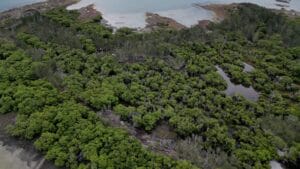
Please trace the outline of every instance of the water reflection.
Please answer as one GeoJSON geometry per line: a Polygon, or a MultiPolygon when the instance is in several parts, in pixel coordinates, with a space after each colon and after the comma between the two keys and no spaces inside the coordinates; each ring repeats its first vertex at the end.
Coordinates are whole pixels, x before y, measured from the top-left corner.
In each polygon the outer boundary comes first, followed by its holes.
{"type": "Polygon", "coordinates": [[[254,90],[253,87],[248,87],[250,88],[245,87],[242,85],[237,85],[231,82],[230,79],[224,71],[218,66],[216,66],[216,67],[218,71],[217,71],[223,78],[226,82],[227,84],[227,88],[225,92],[228,96],[232,96],[238,94],[239,94],[245,97],[246,99],[254,101],[257,101],[259,97],[259,93],[254,90]]]}

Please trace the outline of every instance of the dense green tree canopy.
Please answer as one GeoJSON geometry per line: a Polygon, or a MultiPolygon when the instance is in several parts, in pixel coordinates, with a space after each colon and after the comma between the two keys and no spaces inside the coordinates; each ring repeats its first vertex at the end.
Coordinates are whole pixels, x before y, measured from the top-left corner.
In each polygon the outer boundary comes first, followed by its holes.
{"type": "Polygon", "coordinates": [[[20,23],[15,30],[9,30],[10,24],[0,26],[0,31],[10,33],[0,35],[0,114],[14,112],[18,113],[16,123],[9,127],[10,134],[35,141],[35,146],[57,165],[73,169],[110,168],[126,169],[131,168],[144,169],[148,168],[179,169],[206,168],[268,168],[271,160],[279,160],[291,168],[299,166],[300,123],[299,90],[300,23],[298,18],[291,19],[281,14],[276,14],[269,10],[250,4],[243,4],[231,12],[230,17],[217,24],[211,24],[207,30],[197,27],[177,31],[165,28],[143,33],[126,28],[114,32],[98,23],[99,18],[86,22],[79,20],[77,11],[68,11],[64,9],[57,9],[20,19],[20,23]],[[124,129],[117,128],[105,123],[103,118],[100,114],[104,112],[117,116],[135,130],[150,134],[162,124],[166,124],[178,135],[173,141],[177,143],[174,154],[166,152],[160,153],[150,151],[138,134],[132,135],[124,129]],[[240,95],[230,96],[224,93],[227,87],[225,80],[217,73],[216,65],[223,69],[233,83],[248,87],[252,86],[259,94],[258,101],[248,100],[240,95]],[[255,69],[249,72],[244,71],[244,62],[252,65],[255,69]],[[278,150],[286,152],[281,158],[277,153],[278,150]],[[207,165],[207,161],[217,161],[207,165]]]}

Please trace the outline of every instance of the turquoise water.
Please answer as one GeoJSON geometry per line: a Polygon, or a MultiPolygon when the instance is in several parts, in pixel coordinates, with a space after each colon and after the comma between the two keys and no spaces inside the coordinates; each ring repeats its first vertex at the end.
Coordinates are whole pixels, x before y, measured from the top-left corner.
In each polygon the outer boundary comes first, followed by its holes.
{"type": "Polygon", "coordinates": [[[0,0],[0,11],[2,11],[17,7],[19,7],[30,4],[38,2],[44,1],[46,0],[0,0]]]}

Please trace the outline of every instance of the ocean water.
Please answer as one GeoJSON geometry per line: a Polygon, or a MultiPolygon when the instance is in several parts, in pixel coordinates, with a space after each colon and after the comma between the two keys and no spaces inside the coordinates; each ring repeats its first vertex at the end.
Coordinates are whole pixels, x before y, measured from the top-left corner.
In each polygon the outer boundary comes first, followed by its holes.
{"type": "MultiPolygon", "coordinates": [[[[195,24],[200,20],[206,19],[211,20],[214,16],[212,12],[192,5],[196,3],[205,4],[209,4],[213,3],[222,4],[236,3],[247,2],[254,3],[266,7],[271,8],[275,8],[280,9],[280,7],[275,4],[283,4],[285,3],[276,2],[276,0],[82,0],[78,3],[70,6],[68,9],[78,9],[87,5],[94,4],[97,10],[99,10],[103,15],[104,19],[106,19],[110,25],[118,28],[120,27],[124,27],[141,28],[146,26],[145,17],[145,12],[151,12],[156,13],[162,16],[169,17],[186,26],[189,27],[195,24]]],[[[300,11],[300,0],[291,0],[289,4],[284,4],[287,5],[286,9],[292,9],[300,11]]]]}
{"type": "Polygon", "coordinates": [[[0,0],[0,11],[2,11],[17,7],[19,7],[30,4],[38,2],[47,1],[45,0],[0,0]]]}

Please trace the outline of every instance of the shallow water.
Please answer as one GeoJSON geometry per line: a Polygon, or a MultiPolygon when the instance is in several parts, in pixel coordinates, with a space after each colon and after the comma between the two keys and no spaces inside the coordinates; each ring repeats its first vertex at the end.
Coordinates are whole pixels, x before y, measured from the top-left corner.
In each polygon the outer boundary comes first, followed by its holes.
{"type": "Polygon", "coordinates": [[[40,156],[39,156],[36,154],[27,152],[22,148],[6,146],[3,145],[3,142],[0,142],[0,169],[40,169],[43,164],[45,160],[40,156]]]}
{"type": "Polygon", "coordinates": [[[283,169],[283,168],[279,162],[275,161],[271,161],[270,163],[271,169],[283,169]]]}
{"type": "Polygon", "coordinates": [[[254,90],[253,87],[250,87],[248,88],[242,85],[237,85],[231,82],[230,79],[224,71],[218,66],[216,66],[216,67],[218,71],[217,71],[223,78],[226,82],[227,83],[227,87],[226,92],[225,90],[226,95],[231,96],[238,94],[239,94],[245,97],[246,99],[254,101],[257,101],[259,97],[259,93],[254,90]]]}
{"type": "MultiPolygon", "coordinates": [[[[270,8],[281,8],[275,5],[277,4],[283,4],[272,0],[80,0],[82,1],[67,8],[70,9],[77,9],[91,4],[95,4],[96,9],[102,12],[104,17],[110,25],[118,28],[122,27],[141,28],[145,27],[146,24],[145,19],[146,18],[145,13],[147,12],[151,12],[159,14],[159,15],[171,18],[184,25],[188,27],[197,24],[199,20],[207,19],[209,20],[213,19],[214,15],[211,11],[206,10],[202,8],[196,7],[193,4],[197,3],[204,4],[214,3],[223,4],[247,2],[255,3],[262,6],[270,8]]],[[[292,0],[288,8],[286,9],[291,9],[300,10],[300,0],[292,0]]]]}
{"type": "Polygon", "coordinates": [[[9,136],[5,136],[1,135],[0,138],[0,169],[57,169],[59,168],[55,167],[53,163],[46,160],[44,158],[41,153],[36,150],[33,146],[31,142],[19,140],[17,140],[14,138],[10,138],[9,136]]]}
{"type": "Polygon", "coordinates": [[[11,113],[7,113],[9,114],[0,115],[0,169],[57,169],[52,162],[45,160],[44,159],[41,153],[36,150],[33,145],[32,142],[25,140],[20,140],[22,139],[12,137],[7,134],[5,129],[7,125],[11,124],[15,121],[16,115],[17,114],[11,113]]]}

